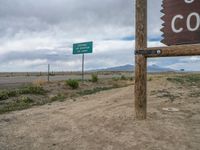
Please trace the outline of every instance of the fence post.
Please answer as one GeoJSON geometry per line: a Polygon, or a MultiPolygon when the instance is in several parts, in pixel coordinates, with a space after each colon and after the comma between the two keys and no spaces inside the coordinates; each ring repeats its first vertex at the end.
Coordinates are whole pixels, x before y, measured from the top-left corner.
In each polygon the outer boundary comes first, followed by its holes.
{"type": "Polygon", "coordinates": [[[48,64],[48,83],[50,80],[50,64],[48,64]]]}

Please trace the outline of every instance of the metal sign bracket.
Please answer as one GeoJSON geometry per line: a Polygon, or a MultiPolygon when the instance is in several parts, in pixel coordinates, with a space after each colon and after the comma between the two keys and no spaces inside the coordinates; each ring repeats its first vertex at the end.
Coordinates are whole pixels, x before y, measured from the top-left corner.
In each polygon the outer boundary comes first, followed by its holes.
{"type": "Polygon", "coordinates": [[[135,55],[159,55],[163,52],[160,50],[136,50],[135,53],[135,55]]]}

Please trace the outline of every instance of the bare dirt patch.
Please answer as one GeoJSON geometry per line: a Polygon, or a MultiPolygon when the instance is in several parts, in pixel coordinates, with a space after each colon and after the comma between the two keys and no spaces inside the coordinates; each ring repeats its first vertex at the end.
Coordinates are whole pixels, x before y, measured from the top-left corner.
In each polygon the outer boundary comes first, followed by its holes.
{"type": "MultiPolygon", "coordinates": [[[[55,102],[50,105],[38,106],[27,110],[12,112],[12,113],[0,115],[0,149],[18,150],[37,149],[58,150],[62,149],[71,150],[199,150],[200,144],[200,98],[189,96],[193,87],[184,86],[167,80],[167,77],[154,76],[148,84],[148,118],[144,121],[135,120],[134,113],[134,86],[125,87],[96,93],[96,94],[77,97],[64,102],[55,102]],[[169,96],[159,96],[160,89],[162,92],[173,95],[179,93],[178,97],[174,97],[172,102],[169,96]],[[162,109],[164,108],[175,108],[179,111],[170,111],[171,109],[162,109]],[[153,93],[153,95],[151,91],[157,91],[153,93]]],[[[192,85],[197,91],[198,86],[192,85]]]]}

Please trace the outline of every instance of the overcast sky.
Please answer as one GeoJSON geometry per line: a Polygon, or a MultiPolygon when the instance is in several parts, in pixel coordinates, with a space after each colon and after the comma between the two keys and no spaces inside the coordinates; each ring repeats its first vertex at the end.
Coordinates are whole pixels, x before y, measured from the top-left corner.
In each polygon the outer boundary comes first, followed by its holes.
{"type": "MultiPolygon", "coordinates": [[[[0,71],[46,71],[47,63],[51,64],[53,70],[57,71],[72,70],[81,70],[81,55],[72,55],[72,44],[77,42],[94,41],[94,50],[93,54],[87,54],[85,60],[85,65],[86,69],[93,69],[109,67],[128,64],[134,64],[135,30],[135,11],[134,13],[135,0],[0,0],[0,71]]],[[[161,34],[160,30],[162,22],[159,18],[163,15],[160,13],[161,7],[161,0],[152,0],[148,5],[148,46],[161,46],[161,34]]],[[[164,67],[169,67],[175,69],[185,68],[187,70],[200,70],[199,64],[200,58],[198,57],[180,57],[178,58],[173,58],[149,59],[148,62],[150,65],[155,64],[164,67]]]]}

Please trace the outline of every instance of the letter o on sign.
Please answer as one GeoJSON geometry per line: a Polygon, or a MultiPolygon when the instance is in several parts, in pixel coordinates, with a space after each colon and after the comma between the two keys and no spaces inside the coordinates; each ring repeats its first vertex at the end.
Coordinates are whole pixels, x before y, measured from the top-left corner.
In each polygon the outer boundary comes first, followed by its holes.
{"type": "Polygon", "coordinates": [[[194,31],[198,30],[198,29],[200,26],[200,15],[198,13],[194,12],[190,14],[189,15],[187,18],[187,27],[189,31],[194,31]],[[196,26],[193,28],[192,29],[190,22],[191,22],[191,18],[194,17],[196,18],[196,26]]]}
{"type": "Polygon", "coordinates": [[[185,0],[186,3],[190,3],[194,2],[194,0],[185,0]]]}

